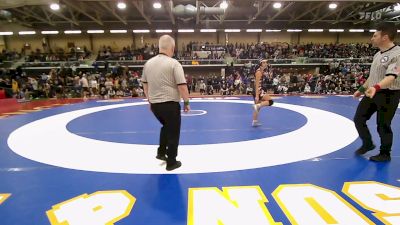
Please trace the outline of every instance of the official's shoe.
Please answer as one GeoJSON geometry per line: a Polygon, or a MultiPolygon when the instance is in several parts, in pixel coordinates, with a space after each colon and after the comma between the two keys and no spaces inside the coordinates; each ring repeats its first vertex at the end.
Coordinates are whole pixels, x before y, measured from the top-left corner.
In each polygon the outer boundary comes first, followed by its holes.
{"type": "Polygon", "coordinates": [[[391,157],[390,154],[385,154],[379,153],[378,155],[372,156],[368,159],[371,161],[378,162],[387,162],[391,161],[391,157]]]}
{"type": "Polygon", "coordinates": [[[180,161],[176,161],[174,164],[170,165],[167,164],[166,169],[168,171],[170,171],[178,168],[181,167],[182,163],[180,161]]]}
{"type": "Polygon", "coordinates": [[[164,155],[157,155],[156,158],[163,161],[167,161],[167,157],[164,155]]]}
{"type": "Polygon", "coordinates": [[[372,150],[375,149],[376,146],[375,145],[371,145],[366,147],[365,146],[361,146],[360,148],[355,151],[355,154],[359,155],[363,155],[363,154],[367,153],[367,152],[372,150]]]}

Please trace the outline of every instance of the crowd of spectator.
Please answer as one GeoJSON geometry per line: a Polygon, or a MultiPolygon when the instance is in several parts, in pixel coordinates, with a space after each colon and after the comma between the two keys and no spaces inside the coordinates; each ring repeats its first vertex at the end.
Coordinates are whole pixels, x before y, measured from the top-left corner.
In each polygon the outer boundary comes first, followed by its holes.
{"type": "MultiPolygon", "coordinates": [[[[95,98],[134,97],[143,96],[143,91],[141,81],[141,70],[130,70],[126,67],[119,66],[103,71],[90,70],[86,71],[75,71],[70,68],[53,69],[46,73],[34,76],[28,75],[24,72],[12,75],[8,74],[6,70],[2,70],[3,75],[0,76],[0,86],[12,90],[11,94],[20,99],[45,98],[65,98],[70,97],[95,98]]],[[[262,79],[262,87],[264,91],[273,94],[352,94],[360,85],[364,83],[369,74],[368,66],[355,63],[342,62],[338,63],[334,63],[321,72],[317,74],[293,71],[288,73],[283,67],[272,67],[269,71],[264,73],[262,79]]],[[[186,75],[188,87],[191,92],[197,92],[201,95],[251,95],[254,88],[254,74],[256,65],[249,63],[241,67],[226,66],[226,76],[211,74],[199,76],[186,75]]]]}
{"type": "Polygon", "coordinates": [[[91,52],[84,46],[83,48],[77,47],[71,47],[68,51],[64,51],[61,47],[54,51],[50,48],[45,51],[38,49],[33,51],[29,51],[24,49],[19,53],[15,51],[2,50],[0,57],[0,62],[9,61],[14,61],[18,60],[22,58],[26,62],[55,62],[64,61],[62,62],[69,61],[83,61],[91,56],[91,52]]]}
{"type": "Polygon", "coordinates": [[[371,57],[376,53],[377,49],[373,48],[371,44],[356,43],[354,44],[322,44],[314,43],[302,44],[272,43],[242,44],[235,43],[237,44],[228,44],[226,47],[228,52],[231,56],[243,59],[255,59],[259,58],[274,59],[291,59],[299,57],[316,58],[358,58],[371,57]]]}
{"type": "MultiPolygon", "coordinates": [[[[206,42],[204,43],[190,42],[185,49],[176,52],[175,57],[180,60],[207,59],[224,59],[227,57],[232,57],[236,59],[257,59],[261,58],[272,59],[295,59],[299,57],[312,58],[370,58],[377,50],[369,44],[362,43],[346,44],[336,44],[332,43],[328,44],[309,43],[305,44],[291,44],[279,42],[271,43],[239,43],[223,45],[206,42]]],[[[46,62],[69,61],[78,61],[86,59],[92,55],[86,46],[81,47],[71,47],[67,52],[60,48],[55,50],[48,48],[44,51],[37,49],[34,51],[23,51],[19,53],[15,51],[9,51],[3,50],[0,56],[0,61],[12,61],[24,57],[26,62],[46,62]]],[[[98,50],[96,61],[129,61],[146,60],[158,54],[158,46],[155,44],[146,44],[140,48],[133,48],[133,46],[125,46],[119,52],[109,46],[103,46],[98,50]]]]}
{"type": "Polygon", "coordinates": [[[0,54],[0,63],[1,63],[5,61],[13,61],[18,59],[21,58],[21,54],[17,52],[14,50],[15,51],[11,51],[4,49],[3,49],[0,54]]]}
{"type": "MultiPolygon", "coordinates": [[[[263,91],[272,94],[352,94],[360,85],[364,83],[369,74],[368,66],[355,63],[350,63],[343,62],[335,64],[318,74],[295,72],[284,72],[283,68],[277,67],[272,67],[268,72],[264,72],[261,84],[263,91]]],[[[255,65],[251,64],[247,64],[237,70],[233,67],[227,69],[228,75],[223,77],[215,75],[195,77],[188,75],[187,80],[189,90],[193,92],[198,92],[203,95],[217,94],[226,95],[236,95],[234,94],[248,95],[252,94],[254,87],[254,75],[255,65]]]]}
{"type": "MultiPolygon", "coordinates": [[[[4,67],[0,72],[0,88],[7,88],[8,94],[23,99],[39,98],[92,97],[107,98],[135,96],[143,96],[142,86],[140,82],[141,70],[130,70],[123,64],[116,64],[109,68],[106,62],[104,69],[100,70],[95,60],[93,69],[84,70],[80,69],[74,64],[66,64],[57,69],[53,69],[40,75],[27,74],[20,69],[11,73],[4,67]]],[[[369,74],[368,65],[351,62],[351,60],[339,61],[332,60],[330,64],[318,73],[292,70],[288,72],[282,67],[273,66],[270,72],[264,74],[262,81],[262,87],[264,91],[277,94],[350,94],[365,81],[369,74]]],[[[257,59],[262,57],[270,59],[287,59],[299,57],[316,58],[355,58],[372,57],[376,50],[368,44],[315,44],[293,45],[285,43],[229,44],[225,46],[215,45],[208,43],[192,43],[187,44],[186,51],[177,54],[177,58],[196,59],[197,55],[192,53],[196,51],[212,52],[208,57],[212,59],[229,56],[238,59],[257,59]],[[224,54],[219,54],[222,50],[224,54]]],[[[250,60],[242,67],[226,66],[226,76],[211,74],[199,76],[186,75],[190,91],[199,93],[203,95],[212,94],[230,95],[237,94],[251,94],[253,90],[255,66],[250,60]]],[[[142,48],[134,49],[129,46],[125,47],[119,52],[113,52],[111,47],[103,46],[98,53],[97,60],[145,60],[157,54],[158,50],[157,45],[146,45],[142,48]]],[[[28,61],[45,61],[72,60],[63,56],[71,56],[81,60],[91,55],[86,48],[78,49],[72,47],[67,55],[63,52],[54,53],[50,51],[46,54],[37,51],[27,56],[28,61]]],[[[8,60],[20,57],[20,54],[3,50],[0,57],[8,60]]]]}
{"type": "Polygon", "coordinates": [[[145,44],[144,47],[136,49],[130,46],[123,47],[121,51],[113,52],[112,48],[109,46],[102,46],[100,50],[98,52],[97,61],[114,60],[147,60],[154,56],[158,54],[158,48],[156,45],[152,44],[145,44]]]}
{"type": "MultiPolygon", "coordinates": [[[[291,44],[278,42],[274,43],[239,43],[223,45],[218,45],[206,42],[205,43],[191,42],[182,51],[176,52],[176,58],[180,60],[203,59],[223,59],[227,56],[239,59],[257,59],[261,58],[272,59],[294,59],[299,57],[314,58],[365,58],[373,56],[377,50],[370,44],[359,43],[349,44],[318,44],[314,43],[302,44],[291,44]]],[[[99,51],[97,60],[146,60],[159,53],[157,45],[151,44],[147,44],[142,48],[134,49],[129,46],[125,47],[120,51],[113,52],[110,46],[103,46],[99,51]]]]}
{"type": "Polygon", "coordinates": [[[76,47],[71,47],[67,52],[62,49],[63,48],[59,48],[55,51],[54,52],[50,47],[46,52],[42,52],[39,48],[34,51],[29,53],[30,54],[25,54],[25,61],[28,62],[43,62],[74,61],[82,61],[90,57],[92,53],[88,50],[86,46],[82,47],[84,48],[76,47]]]}
{"type": "Polygon", "coordinates": [[[79,98],[100,98],[105,99],[119,97],[134,97],[143,96],[143,90],[140,81],[140,75],[139,71],[130,71],[125,68],[113,69],[107,72],[89,71],[74,71],[69,68],[51,69],[48,73],[43,73],[39,75],[28,75],[24,72],[20,73],[8,74],[6,70],[1,71],[7,75],[0,75],[0,88],[4,88],[12,93],[12,95],[19,99],[23,99],[27,100],[41,98],[68,98],[72,97],[79,98]]]}

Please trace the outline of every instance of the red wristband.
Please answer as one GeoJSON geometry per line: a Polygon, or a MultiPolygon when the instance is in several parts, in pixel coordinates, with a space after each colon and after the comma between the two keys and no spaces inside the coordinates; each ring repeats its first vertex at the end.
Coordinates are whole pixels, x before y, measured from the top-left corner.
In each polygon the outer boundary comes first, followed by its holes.
{"type": "Polygon", "coordinates": [[[377,93],[381,88],[382,87],[378,84],[376,84],[373,86],[376,90],[377,93]]]}

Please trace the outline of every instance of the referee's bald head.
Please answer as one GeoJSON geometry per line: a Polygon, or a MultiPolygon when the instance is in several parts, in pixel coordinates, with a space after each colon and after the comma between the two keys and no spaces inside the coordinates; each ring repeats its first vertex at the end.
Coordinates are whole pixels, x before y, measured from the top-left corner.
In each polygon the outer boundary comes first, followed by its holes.
{"type": "Polygon", "coordinates": [[[396,27],[392,24],[388,23],[381,23],[377,25],[376,30],[381,32],[381,36],[387,35],[390,41],[394,41],[396,37],[397,31],[396,27]]]}
{"type": "Polygon", "coordinates": [[[167,35],[162,35],[159,40],[159,46],[160,50],[170,50],[170,49],[175,47],[175,41],[171,36],[167,35]]]}

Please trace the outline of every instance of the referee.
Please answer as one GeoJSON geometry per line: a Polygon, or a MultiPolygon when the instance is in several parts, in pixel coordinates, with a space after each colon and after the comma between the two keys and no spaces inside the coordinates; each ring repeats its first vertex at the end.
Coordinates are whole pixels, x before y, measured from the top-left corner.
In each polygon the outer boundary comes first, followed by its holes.
{"type": "Polygon", "coordinates": [[[159,146],[156,158],[167,161],[166,170],[170,171],[180,167],[182,162],[176,160],[180,136],[181,118],[181,113],[180,98],[182,97],[184,101],[184,112],[190,111],[189,102],[189,95],[182,65],[176,60],[171,57],[174,55],[175,41],[170,35],[162,35],[159,40],[159,54],[146,62],[144,66],[142,80],[145,95],[147,96],[151,110],[162,126],[160,133],[159,146]]]}
{"type": "Polygon", "coordinates": [[[366,82],[354,93],[354,97],[358,98],[364,93],[365,95],[359,103],[354,119],[356,128],[362,141],[362,146],[355,153],[361,155],[375,148],[368,128],[366,123],[376,111],[377,114],[377,130],[381,140],[380,153],[369,158],[371,161],[384,162],[391,160],[391,151],[393,139],[393,133],[391,127],[391,122],[394,116],[399,103],[400,95],[400,79],[398,79],[400,72],[400,47],[395,45],[394,42],[397,31],[395,26],[385,23],[378,26],[376,31],[371,39],[373,45],[381,50],[375,54],[370,70],[370,75],[366,82]]]}

